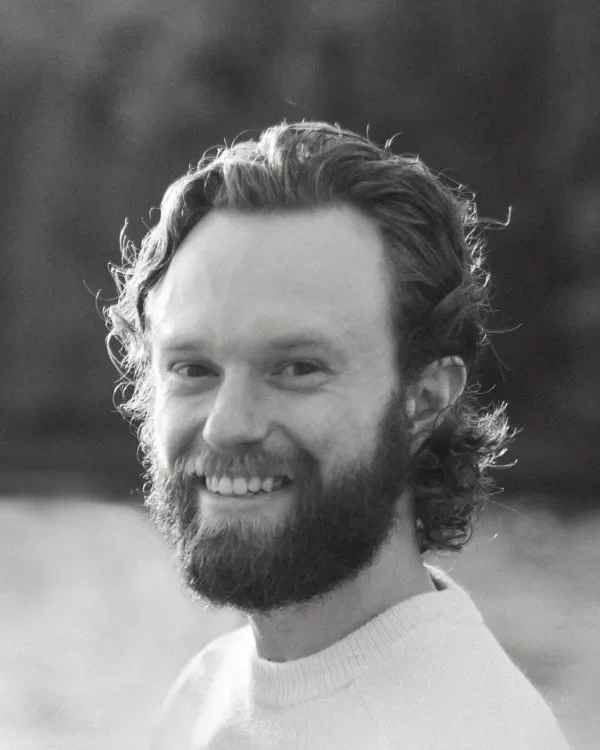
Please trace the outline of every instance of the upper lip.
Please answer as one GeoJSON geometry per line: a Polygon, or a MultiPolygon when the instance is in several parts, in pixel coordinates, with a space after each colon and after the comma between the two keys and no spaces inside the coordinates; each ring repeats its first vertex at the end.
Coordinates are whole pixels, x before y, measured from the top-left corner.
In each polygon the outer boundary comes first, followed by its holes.
{"type": "Polygon", "coordinates": [[[228,472],[211,474],[204,472],[200,475],[204,477],[206,476],[223,478],[224,477],[232,479],[241,478],[249,481],[253,477],[257,477],[260,479],[264,479],[268,477],[276,477],[280,476],[291,481],[292,477],[287,474],[272,473],[272,474],[262,472],[251,474],[232,473],[228,472]]]}

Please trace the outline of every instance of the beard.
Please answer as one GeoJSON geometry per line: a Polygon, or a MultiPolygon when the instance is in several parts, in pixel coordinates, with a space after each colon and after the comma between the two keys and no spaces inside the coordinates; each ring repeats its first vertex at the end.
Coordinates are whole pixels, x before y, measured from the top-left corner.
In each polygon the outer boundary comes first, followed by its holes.
{"type": "Polygon", "coordinates": [[[310,603],[322,598],[335,589],[353,580],[372,565],[379,551],[402,523],[397,501],[408,485],[410,460],[408,423],[401,394],[394,392],[378,425],[376,441],[369,458],[351,461],[337,467],[326,480],[322,477],[318,460],[299,446],[290,456],[272,456],[254,450],[242,455],[222,454],[205,445],[190,458],[196,464],[222,472],[235,466],[260,467],[262,475],[286,474],[293,477],[293,483],[285,489],[292,494],[292,504],[287,513],[276,520],[260,513],[234,514],[218,522],[202,516],[200,498],[204,480],[185,467],[192,464],[180,456],[171,472],[161,466],[153,448],[149,454],[145,503],[155,524],[173,546],[180,574],[193,595],[217,607],[229,607],[247,614],[268,614],[285,608],[299,612],[310,603]]]}

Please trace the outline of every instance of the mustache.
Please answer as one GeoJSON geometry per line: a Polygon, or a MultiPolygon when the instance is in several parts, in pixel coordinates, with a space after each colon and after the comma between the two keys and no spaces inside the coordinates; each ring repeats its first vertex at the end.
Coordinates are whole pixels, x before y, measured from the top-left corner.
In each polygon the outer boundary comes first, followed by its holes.
{"type": "Polygon", "coordinates": [[[176,462],[174,469],[174,474],[187,478],[198,478],[202,476],[220,476],[228,474],[238,474],[250,476],[273,476],[284,475],[293,479],[297,472],[298,464],[304,462],[295,457],[272,456],[259,451],[249,451],[243,454],[224,454],[207,447],[202,447],[192,456],[182,456],[176,462]]]}

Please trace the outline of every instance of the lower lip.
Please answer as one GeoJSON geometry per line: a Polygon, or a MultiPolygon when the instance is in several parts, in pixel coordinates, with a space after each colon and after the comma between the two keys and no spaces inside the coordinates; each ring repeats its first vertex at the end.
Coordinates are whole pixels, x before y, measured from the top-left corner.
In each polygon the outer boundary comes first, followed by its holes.
{"type": "Polygon", "coordinates": [[[204,488],[200,491],[201,497],[213,507],[224,510],[242,511],[246,509],[250,510],[272,502],[280,498],[291,487],[291,483],[281,488],[267,493],[239,495],[224,495],[212,492],[204,488]]]}

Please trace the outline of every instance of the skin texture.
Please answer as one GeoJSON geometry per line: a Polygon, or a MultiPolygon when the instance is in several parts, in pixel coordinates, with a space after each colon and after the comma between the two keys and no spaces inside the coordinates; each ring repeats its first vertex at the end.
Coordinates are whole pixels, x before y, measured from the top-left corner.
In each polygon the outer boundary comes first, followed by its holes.
{"type": "Polygon", "coordinates": [[[182,574],[193,593],[216,606],[233,606],[246,614],[252,624],[259,656],[274,661],[297,659],[324,649],[401,600],[435,589],[421,561],[414,533],[411,492],[407,484],[410,436],[430,426],[438,411],[456,399],[464,386],[464,368],[433,362],[419,383],[405,389],[395,369],[395,352],[388,320],[389,297],[380,236],[372,222],[351,207],[326,207],[313,211],[257,213],[212,212],[193,229],[177,251],[169,269],[148,297],[155,400],[153,416],[152,487],[147,500],[156,521],[176,545],[182,574]],[[225,503],[207,489],[197,475],[288,474],[293,484],[252,504],[242,500],[225,503]],[[409,422],[403,408],[407,397],[415,400],[415,419],[409,422]]]}

